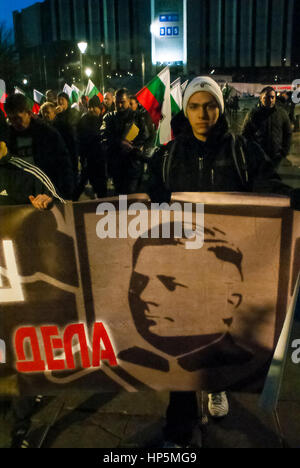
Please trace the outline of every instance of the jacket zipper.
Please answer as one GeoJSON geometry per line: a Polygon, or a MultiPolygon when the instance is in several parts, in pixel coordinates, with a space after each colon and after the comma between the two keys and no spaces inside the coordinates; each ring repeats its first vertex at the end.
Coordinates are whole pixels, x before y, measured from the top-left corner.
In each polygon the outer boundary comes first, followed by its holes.
{"type": "Polygon", "coordinates": [[[201,190],[203,189],[203,179],[204,161],[204,157],[200,156],[199,158],[198,156],[198,189],[201,190]]]}
{"type": "Polygon", "coordinates": [[[214,186],[214,180],[215,182],[214,178],[215,180],[214,173],[214,169],[211,169],[211,186],[214,186]]]}

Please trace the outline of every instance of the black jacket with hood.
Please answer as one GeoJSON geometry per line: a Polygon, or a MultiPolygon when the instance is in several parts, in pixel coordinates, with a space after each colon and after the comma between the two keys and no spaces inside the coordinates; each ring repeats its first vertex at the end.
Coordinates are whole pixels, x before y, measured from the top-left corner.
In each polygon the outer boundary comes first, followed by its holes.
{"type": "Polygon", "coordinates": [[[243,127],[242,135],[248,139],[252,139],[258,143],[275,164],[280,162],[281,159],[287,157],[290,149],[292,132],[290,121],[287,113],[280,105],[276,105],[272,108],[266,108],[260,104],[247,114],[243,127]]]}
{"type": "Polygon", "coordinates": [[[286,195],[290,194],[291,188],[282,183],[270,160],[257,144],[240,136],[235,137],[229,132],[226,118],[222,115],[210,133],[206,142],[196,139],[189,124],[184,126],[184,131],[166,146],[156,150],[150,161],[150,169],[149,194],[153,202],[170,202],[171,192],[247,192],[270,193],[286,195]]]}
{"type": "MultiPolygon", "coordinates": [[[[32,118],[29,128],[22,133],[25,136],[30,136],[32,139],[32,149],[34,161],[34,165],[41,169],[46,174],[56,187],[59,195],[68,200],[72,199],[74,187],[74,179],[70,156],[61,135],[56,130],[39,119],[32,118]]],[[[8,144],[9,153],[14,156],[18,156],[18,149],[16,145],[17,138],[21,135],[11,125],[9,129],[8,144]]]]}
{"type": "Polygon", "coordinates": [[[46,174],[41,171],[38,167],[26,162],[19,158],[13,157],[8,154],[0,159],[0,206],[5,205],[24,205],[30,203],[29,196],[31,195],[35,197],[40,194],[46,194],[54,200],[64,203],[64,201],[58,194],[55,187],[46,174]]]}

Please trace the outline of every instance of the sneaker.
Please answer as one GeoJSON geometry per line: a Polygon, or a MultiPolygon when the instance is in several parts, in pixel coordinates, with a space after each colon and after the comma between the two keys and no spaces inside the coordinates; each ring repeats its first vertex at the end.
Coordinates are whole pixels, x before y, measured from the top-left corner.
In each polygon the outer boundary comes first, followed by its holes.
{"type": "Polygon", "coordinates": [[[28,425],[24,425],[24,426],[13,432],[12,437],[10,448],[29,448],[29,444],[27,440],[27,436],[29,431],[29,427],[28,425]]]}
{"type": "Polygon", "coordinates": [[[217,393],[212,393],[208,394],[208,409],[211,416],[215,418],[221,418],[227,415],[229,411],[229,407],[228,400],[226,394],[226,392],[219,392],[217,393]]]}
{"type": "Polygon", "coordinates": [[[168,448],[172,449],[187,448],[191,448],[198,449],[202,448],[202,431],[200,426],[196,425],[193,431],[193,434],[191,440],[187,443],[182,443],[182,444],[167,440],[163,442],[163,448],[168,449],[168,448]]]}

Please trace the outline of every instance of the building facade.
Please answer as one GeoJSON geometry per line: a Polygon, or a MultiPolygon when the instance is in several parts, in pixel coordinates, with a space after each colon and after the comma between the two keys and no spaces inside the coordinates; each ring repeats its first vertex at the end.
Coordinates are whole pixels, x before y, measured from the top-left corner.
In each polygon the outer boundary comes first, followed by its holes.
{"type": "Polygon", "coordinates": [[[14,14],[16,46],[20,57],[20,71],[31,79],[35,86],[38,82],[44,87],[55,86],[58,82],[80,82],[80,59],[77,44],[80,40],[89,44],[84,59],[84,66],[89,66],[93,72],[94,81],[106,86],[111,85],[116,78],[130,80],[138,87],[150,78],[165,62],[175,66],[174,71],[189,76],[201,73],[217,73],[233,75],[235,80],[243,81],[286,81],[294,78],[300,61],[299,52],[299,40],[296,28],[300,18],[299,2],[294,0],[69,0],[45,0],[14,14]],[[176,50],[183,52],[176,55],[176,50]]]}

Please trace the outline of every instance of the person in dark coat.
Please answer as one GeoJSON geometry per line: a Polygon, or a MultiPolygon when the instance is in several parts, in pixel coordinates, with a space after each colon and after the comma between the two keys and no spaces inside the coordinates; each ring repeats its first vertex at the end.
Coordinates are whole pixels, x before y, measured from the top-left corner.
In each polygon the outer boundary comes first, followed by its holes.
{"type": "Polygon", "coordinates": [[[5,116],[1,109],[0,110],[0,141],[7,141],[8,133],[8,124],[7,124],[5,116]]]}
{"type": "Polygon", "coordinates": [[[130,103],[128,90],[124,89],[119,89],[116,94],[116,103],[117,111],[104,115],[103,124],[101,130],[103,147],[105,151],[108,164],[108,171],[112,178],[115,186],[116,194],[128,194],[137,192],[143,173],[143,167],[142,152],[147,136],[144,120],[130,108],[130,103]]]}
{"type": "Polygon", "coordinates": [[[133,111],[134,112],[138,114],[144,120],[146,131],[146,139],[143,148],[144,151],[148,149],[153,147],[155,143],[156,133],[155,125],[154,124],[149,113],[144,109],[139,107],[139,103],[135,95],[131,95],[130,98],[130,106],[133,111]]]}
{"type": "Polygon", "coordinates": [[[276,94],[273,88],[268,86],[262,89],[258,106],[248,113],[243,126],[242,135],[258,143],[271,160],[276,169],[284,159],[288,157],[291,143],[292,130],[289,117],[283,107],[276,104],[276,94]]]}
{"type": "Polygon", "coordinates": [[[75,199],[78,199],[83,191],[86,183],[89,180],[98,198],[104,198],[107,194],[107,184],[106,163],[101,144],[100,131],[103,119],[104,106],[100,101],[99,96],[94,96],[89,100],[88,107],[88,112],[82,116],[78,125],[78,129],[79,151],[82,169],[80,177],[80,181],[76,191],[75,199]]]}
{"type": "Polygon", "coordinates": [[[25,163],[32,164],[40,168],[49,178],[52,181],[61,197],[67,200],[71,200],[74,188],[74,183],[73,174],[70,157],[64,141],[58,132],[46,124],[40,119],[34,119],[25,96],[19,94],[15,94],[8,97],[5,106],[10,124],[8,130],[7,145],[10,154],[23,160],[25,163]]]}
{"type": "MultiPolygon", "coordinates": [[[[0,126],[0,206],[27,205],[31,203],[33,207],[41,211],[51,208],[54,202],[66,203],[58,194],[54,185],[47,175],[39,168],[21,158],[13,156],[9,153],[5,141],[6,133],[0,126]]],[[[13,418],[12,437],[11,448],[24,448],[26,443],[26,436],[30,427],[32,414],[37,405],[41,400],[41,396],[32,397],[23,395],[12,399],[13,418]]]]}
{"type": "Polygon", "coordinates": [[[42,172],[39,168],[19,158],[10,155],[7,150],[6,144],[2,141],[0,136],[0,206],[7,205],[23,205],[31,203],[36,208],[41,210],[46,209],[52,205],[53,201],[65,202],[58,194],[55,187],[46,174],[42,172]]]}
{"type": "MultiPolygon", "coordinates": [[[[227,122],[224,113],[224,103],[222,93],[217,83],[209,77],[197,77],[186,88],[183,101],[182,131],[177,130],[177,137],[164,147],[155,150],[150,161],[150,180],[148,191],[152,201],[157,203],[170,202],[172,192],[252,192],[286,194],[291,194],[291,188],[283,184],[279,176],[275,171],[272,162],[256,142],[242,137],[236,137],[229,132],[227,122]]],[[[195,392],[171,392],[167,415],[167,422],[165,430],[165,447],[190,446],[192,439],[195,445],[201,446],[201,436],[197,435],[197,401],[195,392]]],[[[215,417],[223,417],[228,413],[229,407],[225,391],[209,394],[209,410],[211,415],[215,417]]]]}
{"type": "Polygon", "coordinates": [[[80,113],[76,109],[72,108],[71,109],[69,97],[65,92],[60,92],[57,96],[56,119],[56,125],[60,127],[62,135],[70,155],[73,169],[74,177],[77,185],[78,171],[78,164],[79,160],[77,126],[79,122],[80,118],[80,113]]]}

